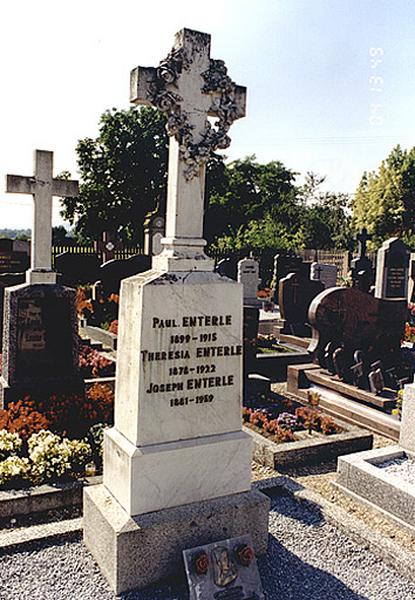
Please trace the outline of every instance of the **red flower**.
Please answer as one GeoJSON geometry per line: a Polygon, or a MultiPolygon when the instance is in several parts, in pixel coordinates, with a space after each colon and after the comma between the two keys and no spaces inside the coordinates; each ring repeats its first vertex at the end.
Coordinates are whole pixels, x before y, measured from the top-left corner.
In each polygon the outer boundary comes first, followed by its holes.
{"type": "Polygon", "coordinates": [[[246,544],[237,547],[235,550],[236,555],[240,564],[245,567],[249,566],[255,557],[254,551],[251,547],[246,544]]]}
{"type": "Polygon", "coordinates": [[[209,566],[209,560],[208,556],[206,552],[202,551],[195,556],[193,561],[195,570],[197,574],[202,575],[203,575],[207,574],[209,566]]]}

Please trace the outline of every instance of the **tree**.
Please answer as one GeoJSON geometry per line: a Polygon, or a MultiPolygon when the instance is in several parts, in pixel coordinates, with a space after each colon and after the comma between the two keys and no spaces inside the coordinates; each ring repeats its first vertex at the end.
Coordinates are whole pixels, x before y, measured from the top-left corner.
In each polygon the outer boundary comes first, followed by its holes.
{"type": "Polygon", "coordinates": [[[403,236],[408,243],[414,246],[415,238],[415,148],[404,150],[398,145],[390,153],[386,159],[382,161],[376,172],[364,173],[357,189],[352,207],[353,213],[353,227],[356,232],[365,226],[373,236],[373,245],[378,246],[387,238],[393,236],[403,236]]]}
{"type": "Polygon", "coordinates": [[[61,215],[74,226],[74,231],[78,238],[87,241],[98,239],[103,231],[107,230],[119,233],[120,237],[126,241],[142,243],[143,237],[143,224],[146,214],[155,209],[158,204],[163,211],[165,203],[168,136],[165,127],[165,118],[160,112],[150,108],[142,107],[125,110],[113,109],[104,113],[100,120],[99,134],[96,139],[86,138],[79,141],[76,149],[81,180],[79,197],[62,199],[63,210],[61,215]]]}
{"type": "MultiPolygon", "coordinates": [[[[255,161],[255,156],[249,156],[242,160],[237,160],[227,165],[220,166],[220,176],[216,177],[216,186],[208,185],[209,195],[205,218],[205,235],[209,243],[222,251],[242,248],[247,244],[258,249],[264,248],[273,237],[275,247],[279,242],[280,234],[290,228],[296,229],[298,213],[296,205],[294,180],[296,175],[277,160],[263,165],[255,161]]],[[[208,183],[211,176],[208,170],[208,183]]]]}
{"type": "Polygon", "coordinates": [[[303,207],[302,217],[303,245],[308,248],[323,249],[340,248],[344,249],[349,248],[352,242],[350,203],[349,195],[343,193],[323,192],[318,189],[326,178],[311,172],[307,172],[303,186],[298,190],[303,207]]]}

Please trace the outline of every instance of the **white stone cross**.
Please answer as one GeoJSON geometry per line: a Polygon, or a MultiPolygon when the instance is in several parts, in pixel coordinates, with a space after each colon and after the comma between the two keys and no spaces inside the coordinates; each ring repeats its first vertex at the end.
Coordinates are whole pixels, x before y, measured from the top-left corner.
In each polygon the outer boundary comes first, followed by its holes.
{"type": "MultiPolygon", "coordinates": [[[[205,243],[203,236],[205,165],[211,151],[228,147],[230,143],[228,131],[233,121],[245,115],[246,88],[235,84],[228,75],[223,61],[210,59],[210,35],[187,29],[183,29],[176,34],[174,47],[165,60],[161,61],[159,67],[138,67],[131,72],[130,100],[136,104],[153,105],[168,116],[167,129],[170,136],[167,206],[166,236],[163,240],[164,256],[169,255],[173,258],[196,259],[206,258],[202,250],[205,243]],[[209,116],[218,118],[213,125],[208,121],[209,116]]],[[[180,270],[186,269],[186,259],[180,268],[178,260],[175,266],[180,270]]]]}
{"type": "Polygon", "coordinates": [[[34,215],[32,233],[31,268],[27,274],[27,283],[56,283],[56,275],[52,270],[51,256],[52,238],[52,196],[69,197],[78,196],[78,181],[53,179],[53,152],[40,150],[34,150],[34,176],[6,175],[6,192],[13,193],[33,194],[34,203],[34,215]]]}

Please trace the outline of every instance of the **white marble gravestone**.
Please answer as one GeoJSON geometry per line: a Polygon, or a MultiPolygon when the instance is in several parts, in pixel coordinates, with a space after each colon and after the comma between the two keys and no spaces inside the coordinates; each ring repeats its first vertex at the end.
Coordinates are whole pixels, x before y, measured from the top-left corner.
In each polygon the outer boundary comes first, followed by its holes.
{"type": "Polygon", "coordinates": [[[251,442],[241,426],[242,370],[242,286],[213,272],[214,263],[204,255],[203,218],[205,164],[211,150],[228,147],[230,141],[227,135],[231,122],[244,115],[246,90],[232,82],[222,61],[210,59],[210,35],[185,29],[177,34],[174,48],[158,68],[136,68],[131,75],[131,100],[138,104],[151,104],[167,114],[170,140],[166,236],[162,241],[163,252],[153,257],[152,270],[124,280],[121,288],[115,408],[115,426],[104,435],[104,484],[85,491],[84,504],[84,535],[86,543],[117,593],[150,584],[181,569],[182,549],[250,532],[257,552],[265,551],[267,545],[268,499],[250,488],[251,442]],[[210,115],[218,118],[213,127],[206,118],[210,115]]]}
{"type": "Polygon", "coordinates": [[[336,287],[337,281],[337,266],[335,265],[316,262],[311,263],[310,279],[314,280],[318,280],[322,282],[326,289],[333,287],[336,287]]]}
{"type": "Polygon", "coordinates": [[[244,258],[238,262],[237,271],[237,279],[243,286],[243,296],[244,304],[258,304],[257,294],[259,279],[259,266],[257,261],[252,258],[244,258]]]}

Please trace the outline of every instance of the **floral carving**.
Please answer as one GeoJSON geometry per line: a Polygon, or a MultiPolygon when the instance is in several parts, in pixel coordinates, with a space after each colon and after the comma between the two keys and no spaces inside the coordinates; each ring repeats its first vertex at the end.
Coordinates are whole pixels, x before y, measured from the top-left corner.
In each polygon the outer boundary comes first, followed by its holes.
{"type": "Polygon", "coordinates": [[[192,61],[190,52],[184,48],[174,48],[156,70],[156,75],[149,88],[149,99],[158,109],[167,115],[167,130],[169,135],[174,137],[179,144],[180,159],[185,163],[184,172],[185,179],[189,180],[198,175],[201,166],[206,163],[212,151],[227,148],[231,141],[228,135],[229,127],[238,116],[238,107],[236,101],[236,85],[228,76],[226,67],[223,61],[211,59],[209,69],[201,74],[205,82],[200,92],[211,95],[212,101],[210,112],[219,118],[212,126],[206,118],[204,131],[201,136],[201,141],[195,143],[193,133],[194,127],[191,123],[186,112],[181,107],[182,97],[171,89],[175,84],[183,70],[187,70],[191,67],[192,61]]]}

